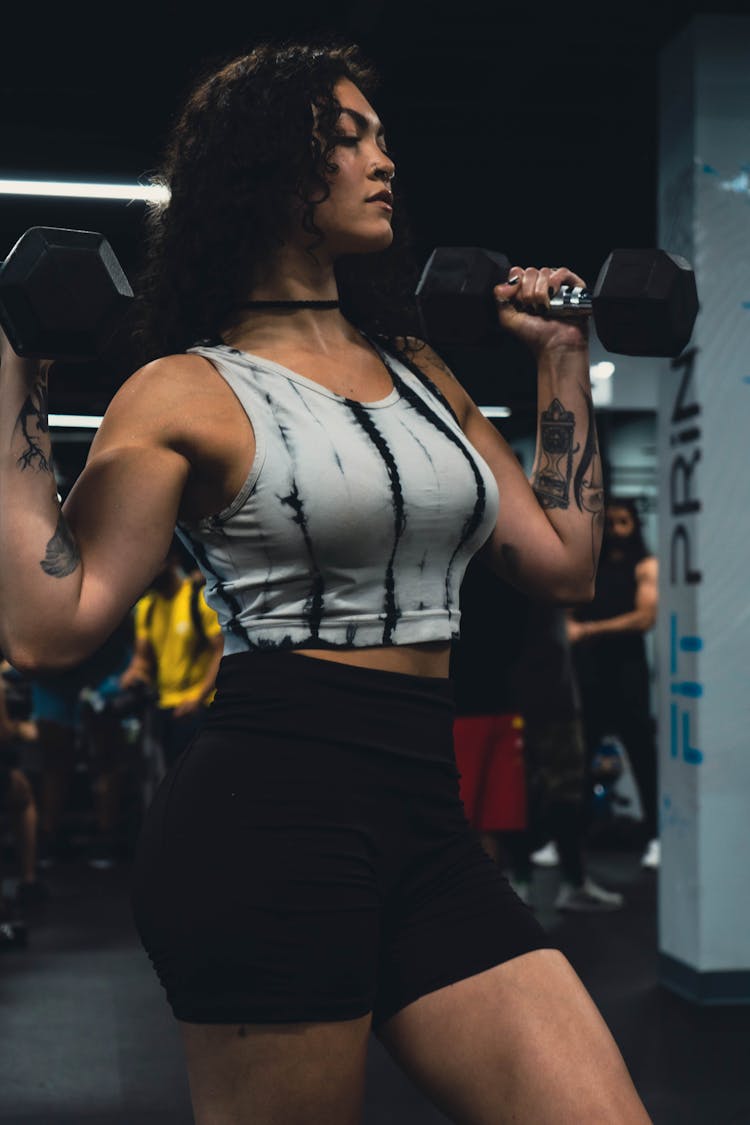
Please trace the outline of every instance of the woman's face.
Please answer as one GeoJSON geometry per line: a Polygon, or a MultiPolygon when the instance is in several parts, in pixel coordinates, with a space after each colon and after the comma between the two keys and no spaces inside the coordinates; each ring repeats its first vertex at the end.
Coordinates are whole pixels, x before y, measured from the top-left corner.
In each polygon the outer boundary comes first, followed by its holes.
{"type": "Polygon", "coordinates": [[[635,523],[632,515],[628,509],[623,507],[613,506],[607,506],[606,513],[607,532],[614,538],[623,539],[629,538],[635,532],[635,523]]]}
{"type": "Polygon", "coordinates": [[[389,178],[395,171],[395,166],[387,154],[383,127],[368,101],[349,79],[341,79],[334,85],[334,93],[342,108],[335,131],[340,137],[328,160],[338,165],[338,172],[326,175],[331,193],[327,200],[315,205],[314,222],[325,234],[327,248],[333,259],[341,254],[369,252],[386,249],[392,243],[391,211],[379,202],[368,202],[368,198],[389,187],[389,178]]]}

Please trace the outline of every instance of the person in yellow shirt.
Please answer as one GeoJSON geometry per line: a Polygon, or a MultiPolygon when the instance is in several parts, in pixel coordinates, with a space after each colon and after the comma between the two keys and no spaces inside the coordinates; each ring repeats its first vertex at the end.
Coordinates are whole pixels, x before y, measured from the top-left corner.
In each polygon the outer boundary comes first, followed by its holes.
{"type": "Polygon", "coordinates": [[[176,537],[172,543],[163,568],[153,581],[150,589],[137,603],[135,609],[135,646],[132,660],[120,679],[120,688],[130,688],[140,681],[154,686],[158,693],[159,733],[166,769],[170,767],[200,727],[207,707],[214,698],[216,677],[223,652],[223,637],[216,613],[206,604],[202,588],[204,577],[190,569],[186,554],[176,537]]]}

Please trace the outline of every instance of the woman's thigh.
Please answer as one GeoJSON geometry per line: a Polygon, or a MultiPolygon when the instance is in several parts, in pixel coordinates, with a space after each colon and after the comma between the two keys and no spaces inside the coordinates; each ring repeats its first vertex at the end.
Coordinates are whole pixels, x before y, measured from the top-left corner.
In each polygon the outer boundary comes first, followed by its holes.
{"type": "Polygon", "coordinates": [[[285,1024],[209,1025],[180,1022],[196,1125],[359,1125],[364,1095],[367,1048],[371,1021],[370,1013],[357,1019],[332,1022],[305,1022],[285,1024]]]}
{"type": "Polygon", "coordinates": [[[558,950],[541,948],[418,998],[383,1024],[376,1033],[395,1060],[422,1091],[450,1120],[465,1125],[510,1125],[515,1122],[552,1125],[649,1125],[650,1119],[634,1087],[619,1050],[603,1018],[564,955],[558,950]]]}

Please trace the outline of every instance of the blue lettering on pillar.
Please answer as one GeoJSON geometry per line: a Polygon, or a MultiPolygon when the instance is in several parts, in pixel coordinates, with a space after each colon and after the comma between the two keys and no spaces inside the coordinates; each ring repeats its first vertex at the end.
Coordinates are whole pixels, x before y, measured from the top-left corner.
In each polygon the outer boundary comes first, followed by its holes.
{"type": "Polygon", "coordinates": [[[672,702],[670,706],[670,751],[672,759],[680,757],[690,765],[700,765],[705,757],[701,750],[691,745],[691,711],[689,701],[701,698],[703,694],[703,685],[695,681],[683,679],[680,673],[681,654],[693,654],[701,651],[703,647],[703,639],[693,635],[681,635],[677,614],[673,612],[670,616],[670,658],[671,694],[687,701],[683,703],[672,702]]]}

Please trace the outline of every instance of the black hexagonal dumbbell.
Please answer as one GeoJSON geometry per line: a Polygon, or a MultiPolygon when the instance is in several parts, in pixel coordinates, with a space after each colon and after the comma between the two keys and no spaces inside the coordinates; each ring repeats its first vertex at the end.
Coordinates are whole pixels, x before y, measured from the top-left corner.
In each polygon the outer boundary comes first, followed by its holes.
{"type": "Polygon", "coordinates": [[[0,268],[0,322],[16,355],[27,358],[76,361],[94,358],[102,352],[113,335],[133,298],[132,288],[107,239],[97,232],[41,227],[32,227],[21,236],[0,268]]]}
{"type": "MultiPolygon", "coordinates": [[[[598,337],[606,349],[623,355],[676,357],[689,342],[698,311],[698,298],[693,270],[685,259],[658,249],[612,251],[602,268],[593,291],[563,286],[551,301],[550,317],[594,315],[598,337]]],[[[426,341],[461,344],[488,343],[500,332],[493,287],[507,280],[510,264],[504,255],[477,247],[437,247],[427,261],[416,291],[416,301],[426,341]]]]}

